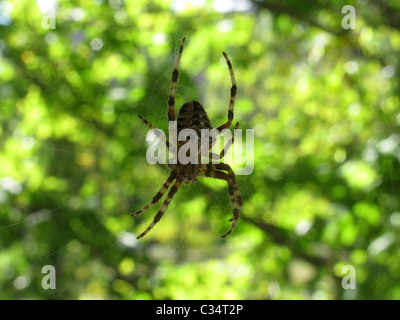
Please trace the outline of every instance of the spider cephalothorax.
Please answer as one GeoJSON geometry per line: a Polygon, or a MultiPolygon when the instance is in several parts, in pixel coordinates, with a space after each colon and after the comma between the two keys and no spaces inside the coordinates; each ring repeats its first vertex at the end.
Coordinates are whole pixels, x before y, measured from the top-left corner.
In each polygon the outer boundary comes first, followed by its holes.
{"type": "MultiPolygon", "coordinates": [[[[235,175],[229,165],[224,163],[210,164],[203,164],[200,160],[202,152],[198,152],[196,155],[198,161],[194,162],[184,163],[177,157],[176,164],[170,166],[171,170],[169,177],[150,203],[145,206],[140,210],[130,215],[134,216],[138,215],[151,207],[160,200],[160,199],[169,188],[172,183],[172,186],[164,202],[155,217],[153,221],[144,232],[137,237],[138,239],[146,235],[162,217],[173,197],[182,183],[189,184],[197,182],[197,177],[209,177],[227,181],[233,212],[233,216],[229,221],[233,222],[230,228],[222,237],[223,238],[229,235],[236,226],[242,206],[242,198],[237,185],[235,175]]],[[[191,129],[200,137],[202,129],[213,129],[211,122],[203,106],[198,101],[190,101],[183,104],[179,111],[177,119],[175,117],[175,96],[179,72],[179,65],[185,41],[185,37],[183,39],[176,59],[172,77],[171,90],[168,102],[168,120],[173,121],[177,120],[177,128],[178,135],[183,129],[191,129]]],[[[230,127],[232,123],[235,98],[237,89],[233,69],[230,61],[227,55],[223,52],[225,58],[229,68],[232,83],[230,103],[228,113],[228,121],[217,128],[215,132],[219,132],[230,127]]],[[[213,159],[222,159],[233,142],[233,136],[219,155],[209,152],[209,157],[213,159]]],[[[179,150],[186,141],[179,141],[172,144],[164,137],[164,142],[168,148],[176,148],[178,152],[179,150]]],[[[139,114],[139,118],[151,129],[155,129],[152,124],[139,114]]],[[[212,137],[206,144],[207,150],[211,149],[215,141],[212,137]]],[[[204,146],[200,138],[198,140],[198,150],[204,150],[204,146]]],[[[234,129],[238,128],[239,123],[237,123],[234,129]]]]}

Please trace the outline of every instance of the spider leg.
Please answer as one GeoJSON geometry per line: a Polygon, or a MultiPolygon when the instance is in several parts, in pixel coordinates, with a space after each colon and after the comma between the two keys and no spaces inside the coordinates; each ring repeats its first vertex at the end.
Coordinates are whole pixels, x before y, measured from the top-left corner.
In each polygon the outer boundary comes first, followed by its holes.
{"type": "Polygon", "coordinates": [[[166,145],[168,149],[170,146],[170,144],[168,140],[165,136],[160,134],[159,129],[156,129],[147,119],[140,115],[138,115],[139,119],[143,121],[150,129],[154,130],[154,132],[159,139],[161,139],[166,145]]]}
{"type": "Polygon", "coordinates": [[[175,62],[174,69],[172,75],[171,89],[169,98],[168,103],[168,117],[169,121],[175,121],[175,113],[174,109],[175,103],[175,97],[177,85],[177,83],[179,75],[179,66],[183,49],[184,44],[185,42],[185,38],[183,38],[181,43],[177,57],[175,62]]]}
{"type": "MultiPolygon", "coordinates": [[[[200,170],[211,171],[223,171],[221,170],[227,171],[232,183],[234,189],[234,193],[238,202],[240,209],[243,205],[243,200],[236,181],[236,177],[232,169],[228,164],[221,163],[219,164],[209,164],[201,165],[200,170]]],[[[232,222],[232,219],[228,220],[232,222]]]]}
{"type": "MultiPolygon", "coordinates": [[[[224,172],[220,171],[213,165],[204,165],[203,168],[207,167],[209,169],[200,169],[198,176],[209,177],[227,181],[230,198],[233,211],[233,217],[228,221],[232,222],[230,229],[220,238],[224,238],[232,232],[236,225],[239,218],[240,213],[243,203],[241,195],[237,186],[236,180],[234,174],[228,174],[224,172]]],[[[232,169],[229,170],[233,173],[232,169]]],[[[227,170],[226,168],[221,170],[227,170]]],[[[226,166],[230,168],[227,164],[226,166]]]]}
{"type": "MultiPolygon", "coordinates": [[[[214,160],[220,160],[224,158],[224,157],[227,153],[231,145],[233,145],[234,141],[234,135],[232,135],[231,139],[230,139],[224,147],[224,148],[219,155],[216,154],[211,152],[209,153],[209,157],[214,160]]],[[[237,129],[239,125],[239,122],[237,122],[235,128],[233,129],[237,129]]]]}
{"type": "Polygon", "coordinates": [[[162,197],[169,187],[170,185],[176,177],[177,176],[177,172],[174,170],[173,170],[167,180],[156,195],[154,197],[152,201],[146,205],[141,209],[130,215],[132,216],[136,216],[143,212],[144,211],[150,208],[159,201],[161,197],[162,197]]]}
{"type": "MultiPolygon", "coordinates": [[[[243,204],[242,196],[241,195],[238,186],[237,187],[236,177],[232,169],[228,164],[221,163],[219,164],[215,164],[215,168],[218,170],[223,170],[227,171],[232,180],[234,189],[234,192],[238,201],[238,203],[240,207],[241,208],[243,204]]],[[[232,220],[231,218],[230,222],[232,220]]]]}
{"type": "Polygon", "coordinates": [[[221,131],[226,128],[229,128],[232,122],[233,118],[233,112],[235,100],[237,89],[235,77],[232,65],[230,60],[225,52],[223,52],[223,54],[227,63],[230,73],[232,86],[231,87],[231,92],[230,103],[228,113],[228,121],[224,124],[218,127],[218,131],[221,131]]]}
{"type": "Polygon", "coordinates": [[[175,194],[179,188],[181,184],[182,180],[177,180],[171,188],[164,202],[158,212],[154,218],[153,222],[148,226],[146,230],[137,237],[137,239],[139,239],[143,237],[157,224],[164,214],[165,211],[172,199],[175,194]]]}

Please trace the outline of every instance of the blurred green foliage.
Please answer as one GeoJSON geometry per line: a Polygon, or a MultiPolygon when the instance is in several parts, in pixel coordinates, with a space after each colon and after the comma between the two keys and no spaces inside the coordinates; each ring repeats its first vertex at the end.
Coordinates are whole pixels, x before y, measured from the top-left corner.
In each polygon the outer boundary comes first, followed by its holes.
{"type": "Polygon", "coordinates": [[[308,1],[182,1],[58,0],[56,6],[56,29],[43,28],[50,1],[2,1],[0,7],[0,299],[400,299],[399,233],[400,223],[400,133],[399,95],[400,3],[394,0],[370,1],[308,1]],[[255,168],[251,175],[237,177],[245,205],[238,226],[227,239],[219,238],[229,227],[231,211],[226,183],[203,178],[194,186],[182,186],[159,224],[141,241],[134,239],[152,220],[158,209],[154,208],[133,219],[128,215],[150,201],[168,176],[168,167],[161,165],[149,165],[146,160],[146,128],[135,115],[140,113],[161,129],[167,130],[167,100],[176,51],[183,36],[187,39],[181,63],[176,107],[193,98],[202,102],[215,126],[224,123],[229,102],[230,77],[221,53],[226,50],[234,66],[238,87],[234,121],[239,121],[242,129],[255,129],[255,168]],[[53,265],[57,271],[56,290],[43,290],[41,269],[45,265],[53,265]],[[344,30],[341,25],[343,5],[354,5],[356,9],[356,29],[344,30]],[[356,271],[356,289],[344,290],[341,285],[344,265],[353,265],[356,271]]]}

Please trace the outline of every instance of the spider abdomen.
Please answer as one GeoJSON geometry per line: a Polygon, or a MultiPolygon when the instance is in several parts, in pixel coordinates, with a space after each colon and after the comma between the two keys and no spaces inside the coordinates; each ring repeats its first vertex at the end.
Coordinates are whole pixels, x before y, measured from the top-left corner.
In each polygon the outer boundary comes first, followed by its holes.
{"type": "MultiPolygon", "coordinates": [[[[190,129],[195,131],[190,133],[191,139],[195,138],[193,136],[195,132],[197,136],[198,150],[199,152],[208,154],[208,150],[213,146],[215,142],[211,136],[207,136],[203,137],[201,130],[203,129],[207,129],[211,131],[213,128],[210,120],[204,108],[199,102],[195,101],[190,101],[183,104],[180,109],[177,120],[177,128],[178,136],[181,131],[185,129],[190,129]]],[[[186,141],[182,143],[183,142],[178,142],[178,148],[183,144],[189,141],[189,137],[187,135],[186,141]]],[[[200,162],[200,154],[198,154],[198,159],[200,162]]],[[[197,174],[197,170],[195,170],[195,174],[197,174]]],[[[188,153],[187,156],[191,156],[188,153]]]]}
{"type": "Polygon", "coordinates": [[[178,135],[181,130],[189,128],[195,130],[200,138],[201,133],[201,129],[211,129],[213,128],[210,120],[204,108],[199,102],[195,101],[191,101],[183,104],[180,109],[177,120],[177,127],[178,135]]]}

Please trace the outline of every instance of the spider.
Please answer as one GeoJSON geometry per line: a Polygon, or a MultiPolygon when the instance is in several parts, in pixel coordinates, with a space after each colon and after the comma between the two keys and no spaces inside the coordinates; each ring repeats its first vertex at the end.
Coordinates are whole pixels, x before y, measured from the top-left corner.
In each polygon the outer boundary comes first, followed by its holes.
{"type": "MultiPolygon", "coordinates": [[[[226,181],[228,185],[228,189],[233,212],[233,217],[228,221],[232,222],[230,229],[220,238],[224,238],[230,234],[236,226],[243,203],[241,195],[236,182],[235,174],[229,165],[224,163],[212,164],[194,164],[190,163],[186,164],[182,164],[178,159],[175,165],[170,165],[171,170],[168,178],[151,202],[138,211],[130,215],[137,216],[157,203],[172,185],[166,198],[151,224],[136,238],[138,239],[143,237],[159,222],[176,192],[177,192],[182,183],[187,184],[192,184],[198,181],[198,177],[208,177],[226,181]]],[[[206,112],[202,105],[196,101],[190,101],[183,104],[180,108],[177,120],[177,133],[186,128],[191,128],[200,136],[201,129],[213,129],[212,125],[206,112]]],[[[176,59],[172,76],[171,88],[168,103],[168,121],[176,121],[175,110],[175,97],[179,72],[179,66],[185,41],[183,37],[176,59]]],[[[217,128],[218,132],[231,126],[233,118],[233,112],[237,88],[233,68],[227,54],[223,51],[223,55],[227,63],[230,72],[231,82],[231,94],[227,122],[221,125],[217,128]]],[[[209,156],[214,159],[222,159],[232,144],[234,140],[232,136],[219,155],[210,152],[209,156]]],[[[137,116],[151,129],[155,129],[153,125],[141,115],[137,116]]],[[[170,143],[165,137],[163,141],[169,149],[170,143]]],[[[235,129],[240,125],[237,121],[235,129]]],[[[181,146],[178,141],[178,151],[181,146]]],[[[208,145],[208,151],[212,146],[208,145]]]]}

